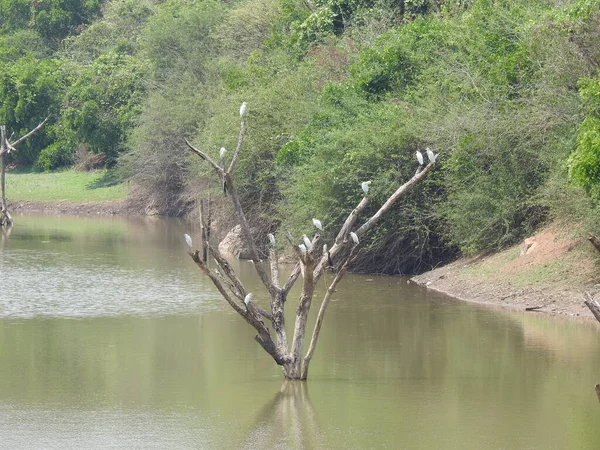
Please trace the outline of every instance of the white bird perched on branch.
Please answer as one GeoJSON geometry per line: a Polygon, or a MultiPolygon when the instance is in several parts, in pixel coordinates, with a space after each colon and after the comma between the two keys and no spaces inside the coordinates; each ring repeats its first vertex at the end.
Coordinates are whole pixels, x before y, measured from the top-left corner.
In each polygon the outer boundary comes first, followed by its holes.
{"type": "Polygon", "coordinates": [[[369,186],[371,183],[370,179],[369,181],[361,182],[361,187],[365,195],[367,194],[369,190],[369,186]]]}
{"type": "Polygon", "coordinates": [[[194,250],[193,249],[193,243],[192,239],[188,234],[184,234],[185,240],[190,251],[194,250]]]}
{"type": "Polygon", "coordinates": [[[303,257],[305,257],[307,253],[307,249],[305,245],[303,244],[298,245],[300,252],[303,257]]]}
{"type": "Polygon", "coordinates": [[[303,235],[303,241],[305,246],[308,251],[311,251],[313,246],[311,240],[305,235],[303,235]]]}
{"type": "Polygon", "coordinates": [[[269,233],[267,236],[271,245],[274,246],[275,246],[276,242],[275,238],[273,234],[269,233]]]}
{"type": "Polygon", "coordinates": [[[434,163],[436,159],[436,156],[432,150],[428,147],[427,146],[426,151],[427,155],[430,162],[434,163]]]}
{"type": "Polygon", "coordinates": [[[240,110],[240,117],[243,117],[245,113],[247,105],[247,102],[243,102],[241,105],[240,110]]]}
{"type": "Polygon", "coordinates": [[[417,150],[416,152],[416,156],[418,161],[420,165],[422,165],[424,164],[424,160],[423,156],[421,152],[417,150]]]}
{"type": "Polygon", "coordinates": [[[220,150],[220,157],[222,160],[226,152],[226,149],[223,147],[221,147],[220,150]]]}
{"type": "Polygon", "coordinates": [[[248,305],[252,302],[253,298],[253,297],[252,293],[249,293],[245,296],[244,301],[245,304],[248,308],[248,305]]]}
{"type": "Polygon", "coordinates": [[[313,225],[318,229],[322,231],[323,231],[323,227],[321,221],[317,219],[313,218],[312,221],[313,225]]]}
{"type": "Polygon", "coordinates": [[[358,245],[360,241],[356,233],[352,232],[349,233],[352,239],[356,245],[358,245]]]}

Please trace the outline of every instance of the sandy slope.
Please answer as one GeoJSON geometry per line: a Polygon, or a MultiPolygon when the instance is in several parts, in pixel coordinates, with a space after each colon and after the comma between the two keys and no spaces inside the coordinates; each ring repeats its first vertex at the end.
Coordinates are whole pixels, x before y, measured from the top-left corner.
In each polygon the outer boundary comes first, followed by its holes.
{"type": "Polygon", "coordinates": [[[493,305],[523,309],[530,307],[542,306],[536,311],[575,316],[593,317],[583,302],[582,291],[588,291],[600,298],[600,267],[597,262],[598,254],[582,233],[569,233],[551,227],[526,240],[531,245],[525,254],[521,256],[521,246],[517,246],[496,254],[460,260],[412,278],[412,281],[463,300],[493,305]]]}

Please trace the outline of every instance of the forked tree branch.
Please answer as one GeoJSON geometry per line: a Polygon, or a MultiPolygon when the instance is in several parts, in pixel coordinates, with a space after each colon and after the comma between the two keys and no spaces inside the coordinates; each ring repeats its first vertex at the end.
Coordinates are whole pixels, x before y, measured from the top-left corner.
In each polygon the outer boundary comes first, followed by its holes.
{"type": "MultiPolygon", "coordinates": [[[[273,237],[269,236],[271,243],[269,250],[270,278],[262,263],[247,220],[234,186],[232,174],[238,162],[245,135],[245,123],[243,119],[246,103],[240,109],[241,120],[237,146],[226,172],[222,157],[221,166],[203,152],[197,149],[186,140],[187,146],[196,154],[211,165],[227,189],[245,237],[250,248],[256,272],[271,296],[271,312],[262,311],[252,300],[252,296],[246,289],[226,260],[207,242],[203,242],[222,272],[217,277],[199,257],[197,251],[189,253],[199,267],[213,282],[226,300],[258,333],[255,339],[283,367],[285,378],[306,379],[310,363],[315,351],[325,314],[333,293],[355,258],[360,236],[371,230],[399,199],[403,197],[433,169],[436,157],[428,149],[428,155],[431,162],[421,170],[422,165],[411,178],[396,190],[378,210],[359,227],[355,228],[356,223],[369,203],[368,190],[369,182],[363,182],[362,188],[365,194],[345,220],[329,250],[321,252],[317,245],[321,236],[316,233],[312,240],[304,236],[304,243],[298,246],[290,233],[287,238],[298,260],[286,283],[281,288],[278,256],[273,237]],[[335,275],[324,296],[306,355],[302,358],[309,313],[316,283],[334,258],[348,245],[352,245],[347,255],[343,258],[335,275]],[[293,339],[289,350],[285,325],[284,304],[291,289],[301,275],[303,279],[302,290],[296,312],[293,339]],[[277,337],[275,343],[259,315],[269,319],[277,337]],[[244,307],[239,303],[243,299],[244,307]]],[[[423,164],[422,155],[417,151],[418,163],[423,164]]],[[[322,230],[319,220],[313,219],[315,226],[322,230]]],[[[188,235],[188,245],[192,245],[188,235]]]]}
{"type": "Polygon", "coordinates": [[[314,353],[319,336],[321,327],[323,322],[326,310],[337,285],[341,280],[347,271],[349,266],[356,258],[355,251],[358,245],[354,245],[349,253],[346,257],[327,290],[320,307],[308,350],[304,359],[301,379],[306,379],[310,362],[314,353]]]}

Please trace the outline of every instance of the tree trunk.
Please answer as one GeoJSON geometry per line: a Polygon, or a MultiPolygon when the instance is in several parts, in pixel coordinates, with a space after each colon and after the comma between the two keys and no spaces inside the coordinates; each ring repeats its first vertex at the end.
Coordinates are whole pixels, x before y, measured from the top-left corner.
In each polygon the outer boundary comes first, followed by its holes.
{"type": "Polygon", "coordinates": [[[11,215],[9,214],[6,199],[6,187],[5,183],[6,161],[6,157],[10,150],[14,151],[16,146],[23,142],[40,129],[42,128],[49,118],[49,115],[33,129],[23,136],[15,141],[11,143],[6,136],[6,129],[5,125],[0,125],[0,184],[1,194],[0,217],[0,227],[10,227],[13,223],[11,215]]]}
{"type": "Polygon", "coordinates": [[[6,157],[9,149],[6,134],[6,130],[4,124],[0,128],[0,185],[1,193],[0,216],[0,227],[8,226],[6,227],[12,226],[12,219],[8,211],[6,199],[6,187],[5,183],[6,161],[6,157]]]}

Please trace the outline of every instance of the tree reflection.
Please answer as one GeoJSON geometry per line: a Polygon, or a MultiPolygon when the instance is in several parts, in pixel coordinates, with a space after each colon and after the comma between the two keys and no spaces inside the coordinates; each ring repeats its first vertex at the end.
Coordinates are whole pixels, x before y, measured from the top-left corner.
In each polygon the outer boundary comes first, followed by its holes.
{"type": "Polygon", "coordinates": [[[2,229],[1,233],[0,242],[0,251],[4,250],[8,242],[8,238],[9,238],[12,231],[12,224],[10,224],[6,226],[1,228],[2,229]]]}
{"type": "Polygon", "coordinates": [[[307,383],[286,380],[273,398],[258,411],[255,421],[242,447],[247,449],[264,448],[284,448],[305,449],[324,448],[323,436],[313,407],[309,396],[307,383]]]}

